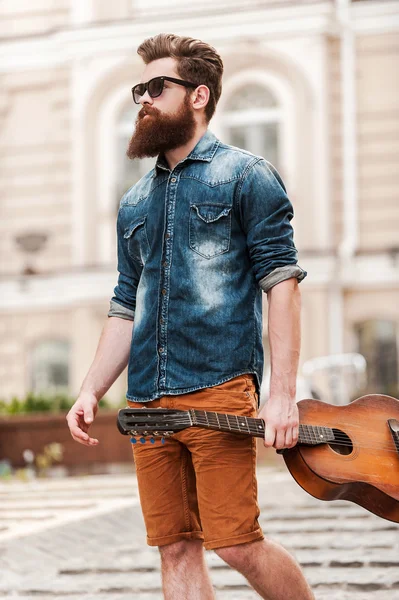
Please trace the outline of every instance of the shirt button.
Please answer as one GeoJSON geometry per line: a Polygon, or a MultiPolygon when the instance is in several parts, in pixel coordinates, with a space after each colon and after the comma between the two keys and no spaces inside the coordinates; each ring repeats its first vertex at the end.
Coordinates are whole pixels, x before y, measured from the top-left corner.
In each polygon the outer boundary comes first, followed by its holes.
{"type": "Polygon", "coordinates": [[[174,182],[172,183],[176,182],[176,178],[174,176],[172,179],[171,177],[171,182],[174,182]]]}
{"type": "Polygon", "coordinates": [[[164,350],[165,349],[161,347],[160,349],[159,347],[159,351],[161,354],[164,350]]]}
{"type": "Polygon", "coordinates": [[[160,324],[164,324],[164,319],[162,318],[160,318],[160,324]]]}
{"type": "Polygon", "coordinates": [[[162,292],[163,296],[164,295],[168,292],[167,291],[164,287],[161,292],[162,292]]]}
{"type": "Polygon", "coordinates": [[[165,261],[162,263],[164,267],[167,267],[168,265],[167,261],[165,261]]]}
{"type": "Polygon", "coordinates": [[[169,239],[170,238],[170,234],[168,233],[166,233],[165,236],[166,239],[169,239]]]}

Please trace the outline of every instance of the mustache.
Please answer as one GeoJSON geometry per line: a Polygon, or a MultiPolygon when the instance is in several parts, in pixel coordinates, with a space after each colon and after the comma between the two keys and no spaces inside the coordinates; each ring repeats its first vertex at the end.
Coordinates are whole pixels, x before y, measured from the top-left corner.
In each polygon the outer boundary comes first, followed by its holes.
{"type": "Polygon", "coordinates": [[[159,112],[158,110],[151,107],[150,109],[149,107],[145,108],[144,107],[139,111],[138,116],[138,118],[141,119],[145,116],[147,115],[154,116],[158,114],[159,112]]]}

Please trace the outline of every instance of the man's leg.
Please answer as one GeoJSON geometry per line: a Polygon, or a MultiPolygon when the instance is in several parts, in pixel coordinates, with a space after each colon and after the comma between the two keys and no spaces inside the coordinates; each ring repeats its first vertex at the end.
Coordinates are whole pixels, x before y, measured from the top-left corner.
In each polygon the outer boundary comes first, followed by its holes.
{"type": "Polygon", "coordinates": [[[284,548],[275,542],[266,539],[217,549],[214,551],[229,565],[244,575],[250,584],[260,595],[264,600],[314,600],[314,596],[298,564],[284,548]]]}
{"type": "Polygon", "coordinates": [[[205,559],[202,541],[198,540],[183,540],[174,543],[159,547],[161,558],[162,580],[164,596],[165,600],[214,600],[215,598],[205,559]]]}

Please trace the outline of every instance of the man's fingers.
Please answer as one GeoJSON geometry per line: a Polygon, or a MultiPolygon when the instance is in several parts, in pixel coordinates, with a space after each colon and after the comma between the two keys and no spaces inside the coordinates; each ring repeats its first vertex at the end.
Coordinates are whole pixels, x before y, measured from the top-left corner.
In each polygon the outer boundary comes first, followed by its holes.
{"type": "Polygon", "coordinates": [[[285,442],[286,434],[285,430],[277,430],[276,436],[276,440],[274,446],[277,449],[281,449],[285,447],[285,442]]]}
{"type": "Polygon", "coordinates": [[[74,440],[83,444],[89,446],[97,445],[99,443],[97,439],[93,438],[91,438],[84,432],[77,428],[72,428],[71,430],[70,428],[71,435],[74,440]]]}
{"type": "Polygon", "coordinates": [[[284,447],[287,448],[291,447],[292,446],[292,442],[293,436],[292,431],[293,431],[291,427],[285,431],[285,438],[284,447]]]}
{"type": "Polygon", "coordinates": [[[80,409],[73,412],[68,413],[67,418],[68,427],[69,427],[72,438],[76,441],[85,445],[89,446],[98,445],[98,440],[89,436],[85,431],[89,427],[84,423],[82,418],[83,414],[83,410],[80,409]]]}
{"type": "Polygon", "coordinates": [[[77,437],[72,436],[74,440],[86,446],[94,446],[98,445],[99,441],[97,439],[91,438],[86,439],[88,440],[83,440],[77,437]]]}
{"type": "Polygon", "coordinates": [[[267,447],[272,447],[275,441],[276,433],[275,429],[271,424],[265,423],[265,430],[264,445],[267,447]]]}
{"type": "Polygon", "coordinates": [[[93,412],[91,408],[86,408],[84,414],[84,420],[87,425],[89,425],[93,422],[94,416],[93,412]]]}
{"type": "Polygon", "coordinates": [[[276,443],[275,445],[276,449],[293,448],[297,444],[298,438],[298,426],[288,428],[285,432],[283,430],[283,434],[280,438],[278,431],[276,438],[276,443]]]}
{"type": "Polygon", "coordinates": [[[294,426],[292,430],[292,446],[290,447],[294,447],[298,442],[299,431],[299,427],[298,426],[294,426]]]}

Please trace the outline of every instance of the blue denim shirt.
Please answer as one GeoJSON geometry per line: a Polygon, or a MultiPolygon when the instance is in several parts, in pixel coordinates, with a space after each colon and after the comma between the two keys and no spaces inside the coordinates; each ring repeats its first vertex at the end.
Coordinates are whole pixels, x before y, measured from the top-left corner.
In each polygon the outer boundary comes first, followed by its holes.
{"type": "Polygon", "coordinates": [[[134,324],[128,370],[128,399],[134,401],[149,401],[165,395],[186,393],[217,385],[241,374],[254,372],[259,393],[263,367],[262,326],[262,293],[283,280],[294,277],[300,282],[307,274],[297,263],[297,251],[294,244],[292,226],[293,208],[281,179],[275,168],[262,157],[223,143],[208,129],[188,156],[170,170],[162,154],[158,158],[155,167],[125,193],[121,201],[117,223],[119,277],[108,315],[133,320],[134,324]]]}

